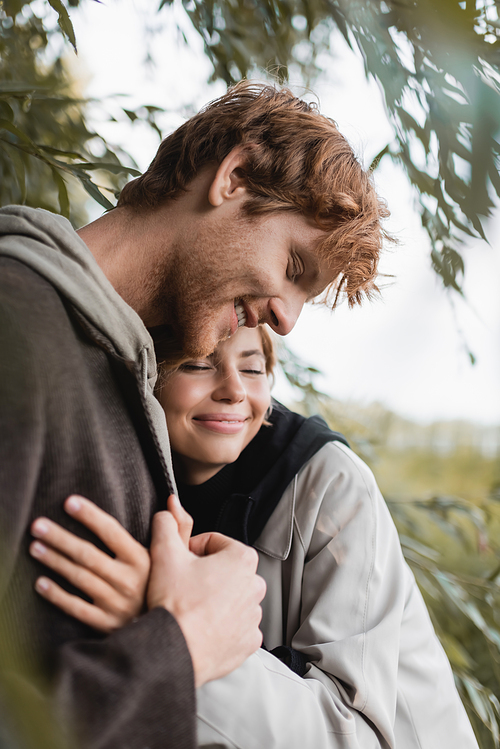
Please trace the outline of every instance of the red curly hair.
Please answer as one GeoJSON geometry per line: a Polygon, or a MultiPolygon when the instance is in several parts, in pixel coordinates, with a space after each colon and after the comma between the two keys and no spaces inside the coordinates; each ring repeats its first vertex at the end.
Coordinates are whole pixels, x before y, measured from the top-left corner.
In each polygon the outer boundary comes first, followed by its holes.
{"type": "Polygon", "coordinates": [[[294,211],[314,220],[328,234],[317,251],[329,261],[337,279],[329,290],[334,292],[332,307],[344,293],[351,307],[376,290],[375,282],[379,257],[384,238],[389,238],[380,221],[389,215],[385,202],[376,193],[370,173],[362,167],[350,146],[333,121],[320,114],[316,105],[295,97],[290,90],[243,80],[229,89],[225,95],[212,102],[163,140],[153,161],[143,175],[124,186],[117,207],[128,206],[142,210],[153,209],[166,200],[174,199],[182,193],[202,168],[210,164],[220,164],[236,146],[243,148],[245,160],[242,170],[249,195],[243,211],[252,216],[279,211],[294,211]]]}

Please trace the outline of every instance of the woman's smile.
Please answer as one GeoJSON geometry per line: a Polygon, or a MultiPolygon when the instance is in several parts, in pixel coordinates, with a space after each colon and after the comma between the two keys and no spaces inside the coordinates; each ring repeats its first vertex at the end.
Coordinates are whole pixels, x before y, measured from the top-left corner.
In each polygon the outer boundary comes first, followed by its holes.
{"type": "Polygon", "coordinates": [[[251,417],[238,414],[214,413],[208,414],[200,414],[192,418],[197,426],[217,433],[230,435],[239,433],[245,426],[251,417]]]}
{"type": "Polygon", "coordinates": [[[192,484],[203,483],[227,464],[234,462],[260,429],[270,404],[270,385],[267,374],[267,360],[264,352],[261,328],[242,327],[245,316],[244,309],[240,314],[242,325],[231,338],[221,343],[211,356],[185,361],[178,369],[168,376],[158,397],[166,413],[171,445],[177,469],[185,483],[192,484]]]}

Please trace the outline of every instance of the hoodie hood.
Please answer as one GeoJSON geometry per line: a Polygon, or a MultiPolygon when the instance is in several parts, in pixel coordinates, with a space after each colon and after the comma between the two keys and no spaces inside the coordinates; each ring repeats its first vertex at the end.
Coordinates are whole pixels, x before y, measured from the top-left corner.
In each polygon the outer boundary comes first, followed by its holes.
{"type": "Polygon", "coordinates": [[[148,378],[156,375],[156,365],[151,337],[137,314],[118,294],[100,268],[87,246],[74,230],[68,219],[44,210],[14,205],[0,209],[0,254],[19,260],[33,269],[53,285],[80,313],[112,343],[118,354],[130,361],[142,362],[145,350],[148,362],[148,378]]]}
{"type": "Polygon", "coordinates": [[[164,413],[153,393],[157,372],[153,342],[140,317],[118,294],[101,269],[87,246],[74,230],[69,221],[63,217],[44,210],[17,205],[0,208],[0,255],[20,261],[46,279],[77,311],[81,316],[104,336],[118,355],[139,367],[142,388],[150,416],[171,476],[172,472],[168,435],[164,413]]]}

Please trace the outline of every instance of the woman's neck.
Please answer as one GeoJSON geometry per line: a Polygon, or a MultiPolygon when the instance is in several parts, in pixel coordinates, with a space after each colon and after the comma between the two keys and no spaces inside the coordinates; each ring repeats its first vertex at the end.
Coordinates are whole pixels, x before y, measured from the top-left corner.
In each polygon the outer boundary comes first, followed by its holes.
{"type": "Polygon", "coordinates": [[[199,485],[204,483],[217,474],[227,464],[212,464],[204,463],[189,458],[172,451],[174,470],[177,478],[183,483],[187,485],[199,485]]]}

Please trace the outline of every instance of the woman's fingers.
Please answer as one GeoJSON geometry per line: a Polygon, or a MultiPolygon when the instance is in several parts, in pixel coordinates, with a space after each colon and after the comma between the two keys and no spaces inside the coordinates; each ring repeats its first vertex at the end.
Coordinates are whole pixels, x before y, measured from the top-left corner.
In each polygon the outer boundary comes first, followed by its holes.
{"type": "Polygon", "coordinates": [[[90,609],[80,604],[78,597],[72,596],[58,586],[54,588],[48,583],[52,597],[51,601],[58,606],[64,600],[63,610],[90,625],[105,631],[109,631],[128,622],[140,613],[144,606],[150,567],[149,552],[138,542],[111,516],[86,499],[74,496],[66,500],[65,507],[68,513],[88,527],[117,555],[114,559],[91,543],[68,531],[47,518],[37,518],[30,529],[37,540],[30,546],[30,554],[86,594],[94,601],[90,609]]]}
{"type": "MultiPolygon", "coordinates": [[[[94,604],[92,608],[93,621],[97,621],[97,610],[102,612],[101,624],[105,621],[112,622],[114,627],[121,626],[129,621],[140,613],[143,607],[144,594],[141,588],[139,592],[134,588],[135,580],[127,569],[125,569],[123,587],[125,592],[118,590],[87,569],[78,565],[39,541],[34,541],[29,548],[30,554],[91,598],[94,604]]],[[[68,611],[67,607],[63,610],[78,618],[80,609],[75,609],[75,601],[78,597],[68,594],[67,602],[71,601],[72,610],[68,611]]],[[[67,592],[57,586],[58,599],[67,592]]],[[[54,604],[58,605],[57,601],[51,599],[54,604]]],[[[85,618],[84,623],[91,623],[85,618]]]]}
{"type": "Polygon", "coordinates": [[[53,604],[61,609],[67,614],[95,629],[108,633],[113,631],[127,622],[121,621],[119,616],[105,611],[98,607],[85,601],[81,598],[65,591],[58,585],[47,577],[39,577],[35,584],[35,588],[40,595],[53,604]]]}
{"type": "Polygon", "coordinates": [[[181,538],[186,547],[189,548],[189,541],[191,536],[193,525],[193,519],[182,506],[176,495],[170,495],[167,501],[167,508],[172,514],[176,520],[181,538]]]}
{"type": "Polygon", "coordinates": [[[105,601],[110,604],[112,599],[113,589],[102,579],[91,572],[85,567],[80,566],[53,549],[38,541],[33,541],[29,548],[30,554],[39,561],[63,577],[69,582],[94,600],[105,601]]]}
{"type": "Polygon", "coordinates": [[[128,533],[118,520],[87,499],[74,495],[65,500],[64,507],[67,513],[91,530],[112,551],[124,562],[134,562],[137,546],[141,545],[128,533]]]}
{"type": "Polygon", "coordinates": [[[41,517],[34,521],[31,528],[33,536],[62,554],[81,566],[93,572],[103,579],[114,583],[117,578],[118,572],[115,560],[92,544],[71,533],[47,518],[41,517]]]}

